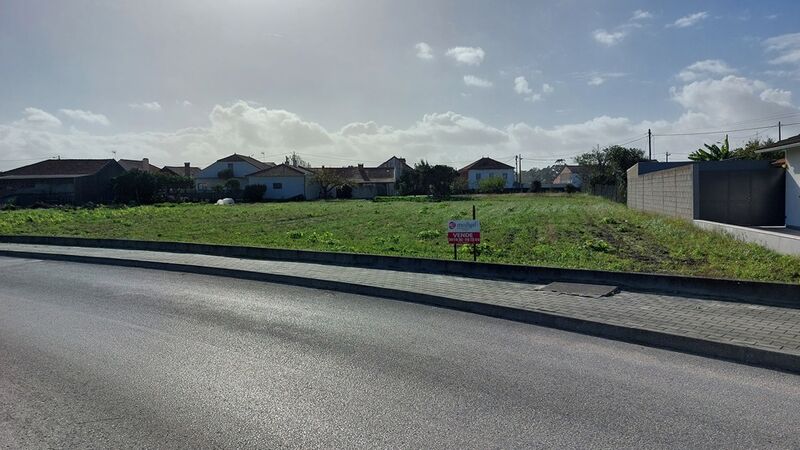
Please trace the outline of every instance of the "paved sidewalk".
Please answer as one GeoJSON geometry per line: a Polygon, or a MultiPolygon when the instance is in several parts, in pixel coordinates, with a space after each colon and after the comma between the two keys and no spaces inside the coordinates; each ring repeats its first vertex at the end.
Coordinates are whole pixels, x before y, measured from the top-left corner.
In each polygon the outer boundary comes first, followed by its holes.
{"type": "Polygon", "coordinates": [[[433,296],[484,305],[489,305],[665,334],[750,349],[763,349],[793,358],[800,357],[800,309],[785,308],[647,293],[623,291],[609,297],[591,298],[541,291],[542,285],[428,274],[291,262],[243,259],[204,255],[147,251],[0,243],[0,252],[21,252],[106,258],[229,269],[281,276],[288,276],[409,292],[421,296],[433,296]]]}

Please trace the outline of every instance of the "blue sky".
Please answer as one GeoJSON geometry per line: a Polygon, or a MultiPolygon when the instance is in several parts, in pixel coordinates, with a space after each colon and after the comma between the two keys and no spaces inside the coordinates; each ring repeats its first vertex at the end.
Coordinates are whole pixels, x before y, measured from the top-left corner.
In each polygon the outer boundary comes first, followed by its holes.
{"type": "MultiPolygon", "coordinates": [[[[395,155],[460,165],[485,155],[508,161],[521,152],[530,166],[543,166],[594,147],[638,139],[633,146],[647,145],[642,138],[649,127],[656,135],[654,156],[662,159],[667,150],[678,160],[703,143],[721,140],[725,133],[671,137],[666,134],[762,127],[778,122],[800,122],[792,93],[797,91],[800,69],[800,3],[792,1],[680,1],[658,2],[628,1],[498,2],[460,1],[205,1],[137,2],[3,0],[0,11],[0,171],[49,156],[147,158],[158,164],[179,164],[186,160],[201,166],[235,151],[274,161],[293,149],[315,164],[373,163],[395,155]]],[[[734,145],[754,136],[774,136],[774,128],[730,132],[734,145]]],[[[785,127],[783,136],[800,133],[800,124],[785,127]]]]}

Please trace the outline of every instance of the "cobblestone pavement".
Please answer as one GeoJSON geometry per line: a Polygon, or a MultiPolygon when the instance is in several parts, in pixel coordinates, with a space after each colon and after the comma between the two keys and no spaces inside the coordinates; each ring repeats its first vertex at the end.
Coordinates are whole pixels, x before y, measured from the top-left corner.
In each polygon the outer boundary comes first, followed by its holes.
{"type": "Polygon", "coordinates": [[[441,275],[292,262],[243,259],[204,255],[130,250],[0,243],[0,251],[18,251],[125,259],[232,269],[349,283],[400,290],[467,301],[491,304],[609,324],[659,332],[711,341],[765,349],[800,356],[800,310],[794,309],[649,293],[622,291],[608,297],[592,298],[542,291],[542,285],[441,275]]]}

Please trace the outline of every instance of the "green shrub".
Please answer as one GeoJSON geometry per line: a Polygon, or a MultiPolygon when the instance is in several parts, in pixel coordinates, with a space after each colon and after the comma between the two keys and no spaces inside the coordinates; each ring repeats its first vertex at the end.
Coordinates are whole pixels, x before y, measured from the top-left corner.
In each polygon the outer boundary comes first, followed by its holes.
{"type": "Polygon", "coordinates": [[[584,242],[583,247],[586,249],[594,251],[608,253],[614,251],[614,248],[607,242],[602,239],[589,239],[584,242]]]}
{"type": "Polygon", "coordinates": [[[267,189],[267,186],[262,184],[253,184],[245,187],[243,192],[243,196],[246,201],[253,202],[257,202],[262,200],[265,193],[267,189]]]}
{"type": "Polygon", "coordinates": [[[495,176],[491,176],[480,181],[478,187],[479,192],[484,193],[502,193],[505,187],[506,182],[503,178],[495,176]]]}
{"type": "Polygon", "coordinates": [[[295,230],[291,231],[288,231],[286,234],[288,238],[293,239],[299,239],[303,238],[304,234],[303,232],[295,230]]]}
{"type": "Polygon", "coordinates": [[[231,191],[237,191],[239,190],[241,186],[239,180],[235,179],[230,179],[225,182],[225,189],[231,191]]]}
{"type": "Polygon", "coordinates": [[[434,230],[423,230],[418,233],[417,236],[418,239],[424,240],[436,238],[441,236],[442,234],[441,232],[434,230]]]}

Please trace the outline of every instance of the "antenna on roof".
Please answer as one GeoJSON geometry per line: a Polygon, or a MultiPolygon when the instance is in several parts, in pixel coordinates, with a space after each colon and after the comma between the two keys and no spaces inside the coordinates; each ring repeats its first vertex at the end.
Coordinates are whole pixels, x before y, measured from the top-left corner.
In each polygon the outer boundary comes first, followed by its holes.
{"type": "Polygon", "coordinates": [[[113,159],[116,159],[117,152],[115,151],[117,150],[113,150],[111,151],[113,159]]]}

